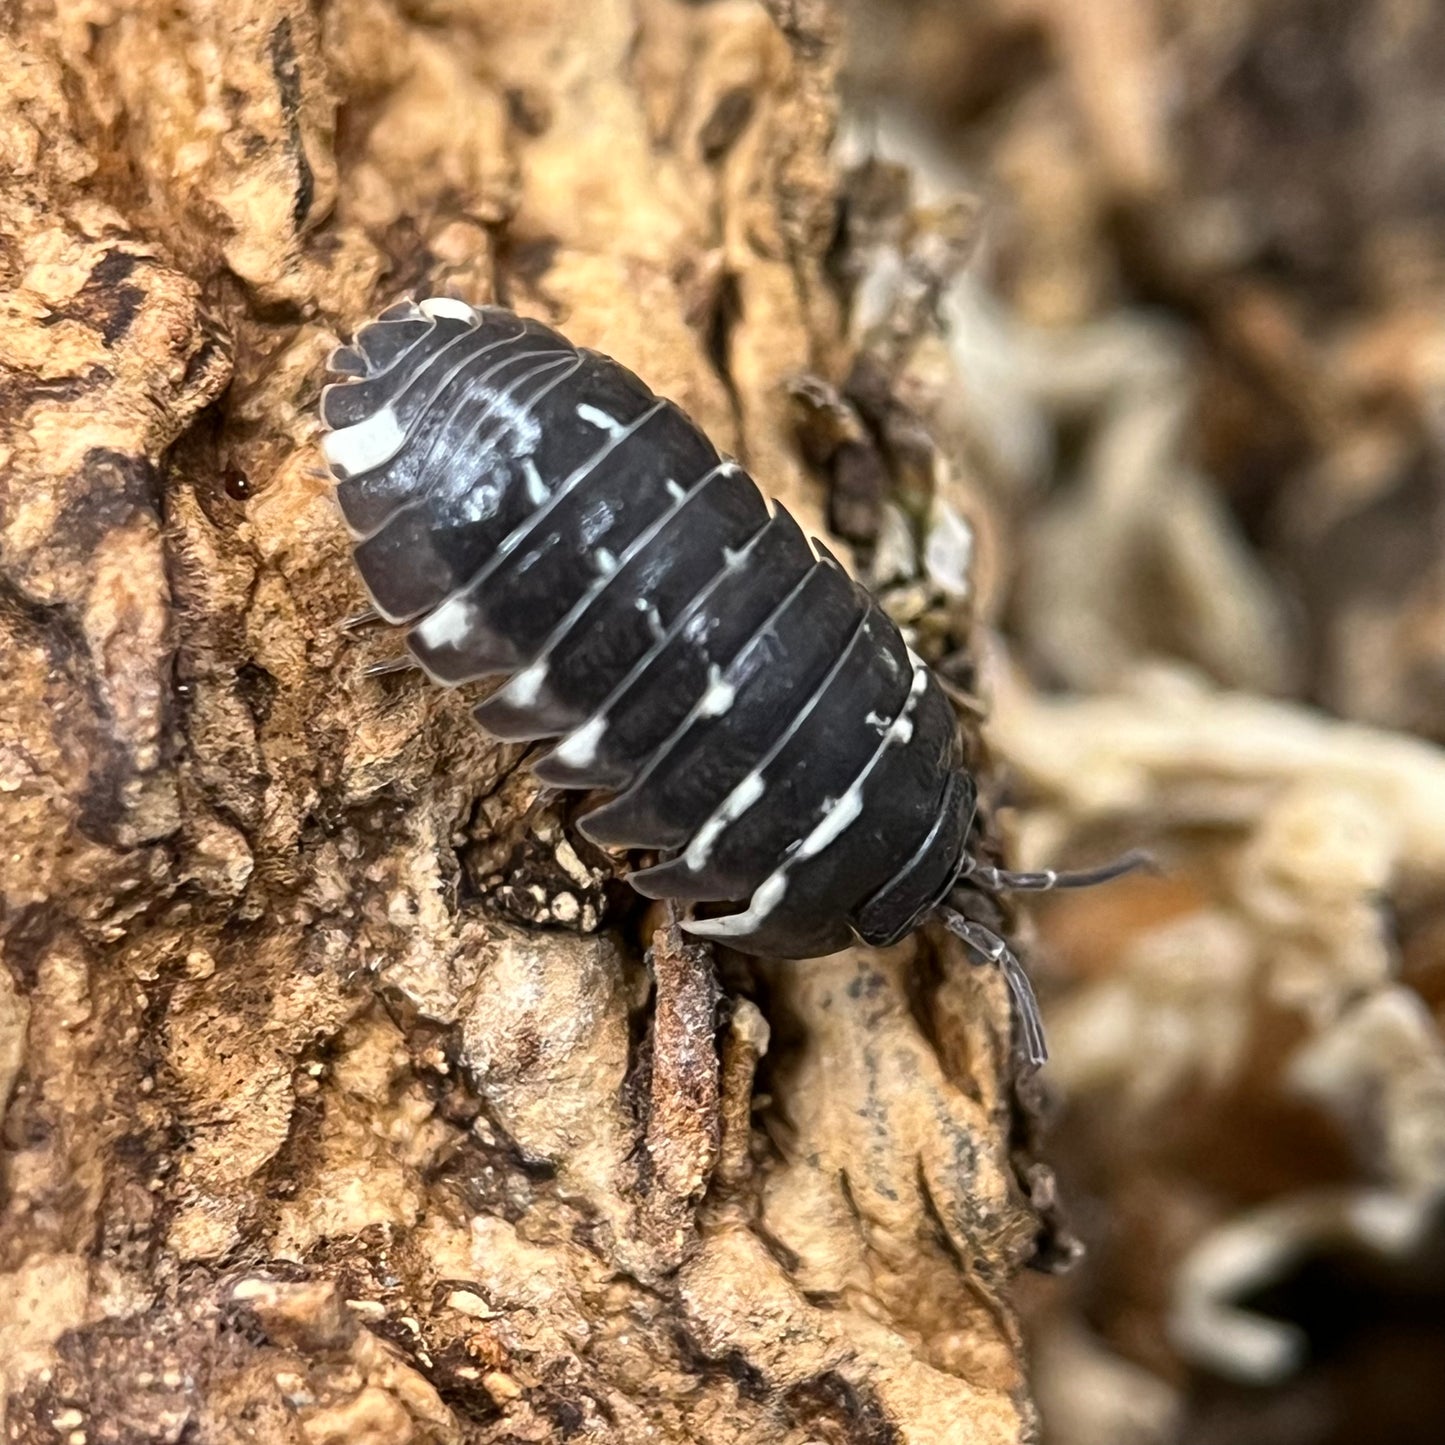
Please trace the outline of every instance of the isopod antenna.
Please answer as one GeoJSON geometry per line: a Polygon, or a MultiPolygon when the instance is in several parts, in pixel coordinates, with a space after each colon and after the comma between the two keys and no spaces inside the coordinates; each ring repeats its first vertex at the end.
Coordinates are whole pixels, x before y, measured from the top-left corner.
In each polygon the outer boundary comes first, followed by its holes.
{"type": "MultiPolygon", "coordinates": [[[[1037,997],[1022,963],[1004,939],[985,926],[967,917],[962,910],[968,903],[968,888],[957,886],[935,911],[942,924],[987,963],[1000,969],[1013,999],[1019,1029],[1021,1052],[1030,1067],[1037,1069],[1047,1061],[1048,1053],[1037,997]]],[[[1141,851],[1132,851],[1109,863],[1088,870],[1012,872],[985,865],[966,855],[958,882],[986,892],[1040,891],[1097,886],[1134,871],[1155,869],[1153,858],[1141,851]]]]}

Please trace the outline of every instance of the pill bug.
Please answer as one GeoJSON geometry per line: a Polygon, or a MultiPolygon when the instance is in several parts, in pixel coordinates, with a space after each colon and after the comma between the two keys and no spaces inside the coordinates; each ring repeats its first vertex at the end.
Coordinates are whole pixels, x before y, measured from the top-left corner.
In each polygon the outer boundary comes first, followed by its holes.
{"type": "Polygon", "coordinates": [[[856,941],[889,945],[933,915],[1006,975],[1015,998],[1024,1054],[1038,1064],[1045,1054],[1035,1002],[1021,966],[1002,939],[964,913],[972,890],[1040,889],[1100,882],[1136,864],[1132,857],[1089,873],[1009,873],[982,865],[966,849],[978,799],[951,708],[937,681],[872,598],[780,505],[770,506],[738,462],[722,457],[687,416],[611,358],[574,346],[552,329],[506,310],[439,298],[390,307],[332,355],[320,406],[323,450],[375,617],[404,626],[411,659],[443,686],[502,675],[507,681],[474,709],[479,725],[500,739],[557,741],[533,766],[545,784],[610,794],[578,822],[597,844],[652,851],[660,860],[629,875],[639,894],[682,904],[732,905],[732,911],[688,920],[682,927],[747,953],[784,957],[822,956],[856,941]]]}

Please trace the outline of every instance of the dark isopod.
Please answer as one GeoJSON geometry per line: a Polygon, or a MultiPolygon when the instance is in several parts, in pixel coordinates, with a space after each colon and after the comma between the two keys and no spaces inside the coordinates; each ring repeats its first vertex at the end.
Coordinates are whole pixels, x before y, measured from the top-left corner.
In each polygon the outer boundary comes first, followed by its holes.
{"type": "Polygon", "coordinates": [[[534,769],[549,784],[610,794],[578,824],[597,843],[654,851],[662,860],[630,876],[644,896],[733,907],[682,927],[748,953],[786,957],[825,955],[856,941],[889,945],[933,915],[1006,974],[1017,1002],[1023,1050],[1035,1064],[1045,1057],[1036,1006],[1022,969],[1002,939],[964,914],[971,892],[1102,882],[1137,863],[1132,857],[1090,874],[1011,874],[982,866],[966,852],[977,787],[965,768],[955,717],[936,680],[873,600],[682,413],[617,363],[509,311],[440,298],[391,307],[330,359],[341,380],[323,390],[324,449],[362,578],[380,618],[405,627],[409,653],[435,681],[449,686],[500,674],[509,680],[474,710],[480,726],[502,739],[556,739],[534,769]]]}

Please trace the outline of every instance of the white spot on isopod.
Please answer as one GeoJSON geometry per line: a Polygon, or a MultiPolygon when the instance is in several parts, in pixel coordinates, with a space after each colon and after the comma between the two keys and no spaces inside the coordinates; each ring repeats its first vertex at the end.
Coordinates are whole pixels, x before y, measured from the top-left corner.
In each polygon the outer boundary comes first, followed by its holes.
{"type": "Polygon", "coordinates": [[[640,597],[635,600],[634,605],[637,610],[645,615],[650,630],[657,640],[661,641],[666,631],[660,611],[647,597],[640,597]]]}
{"type": "Polygon", "coordinates": [[[527,707],[534,704],[548,675],[548,662],[544,657],[515,675],[506,688],[507,700],[518,707],[527,707]]]}
{"type": "Polygon", "coordinates": [[[909,655],[915,667],[915,672],[908,698],[901,713],[888,729],[883,746],[905,745],[911,740],[914,728],[913,717],[917,704],[927,685],[928,675],[925,664],[910,651],[909,655]]]}
{"type": "Polygon", "coordinates": [[[457,646],[465,639],[473,623],[473,607],[464,597],[452,597],[416,625],[415,632],[422,645],[430,651],[457,646]]]}
{"type": "Polygon", "coordinates": [[[760,773],[755,771],[748,774],[732,791],[713,815],[702,826],[684,851],[684,861],[688,869],[697,872],[707,863],[716,840],[726,828],[763,797],[765,789],[760,773]]]}
{"type": "Polygon", "coordinates": [[[716,717],[725,715],[731,707],[736,695],[736,687],[725,680],[720,670],[715,664],[709,668],[709,686],[697,706],[697,715],[702,718],[716,717]]]}
{"type": "Polygon", "coordinates": [[[434,319],[447,318],[471,323],[477,319],[477,313],[470,305],[457,299],[445,297],[436,297],[426,299],[419,303],[419,309],[428,317],[434,319]]]}
{"type": "Polygon", "coordinates": [[[787,890],[787,879],[779,869],[769,876],[755,891],[747,908],[742,912],[720,918],[693,921],[683,925],[687,931],[699,936],[722,938],[733,937],[754,931],[773,911],[782,900],[787,890]]]}
{"type": "Polygon", "coordinates": [[[406,435],[390,407],[384,407],[360,423],[325,434],[321,440],[321,446],[329,466],[354,476],[382,465],[396,455],[405,443],[406,435]]]}
{"type": "Polygon", "coordinates": [[[529,456],[523,459],[522,465],[528,500],[538,507],[547,500],[550,494],[533,457],[529,456]]]}
{"type": "Polygon", "coordinates": [[[586,767],[594,761],[599,744],[606,731],[607,723],[605,718],[599,716],[591,719],[566,737],[559,744],[553,754],[558,762],[570,767],[586,767]]]}
{"type": "Polygon", "coordinates": [[[611,435],[618,435],[623,429],[622,424],[614,417],[597,407],[584,403],[575,408],[578,419],[611,435]]]}
{"type": "Polygon", "coordinates": [[[850,786],[841,799],[833,804],[819,823],[814,827],[803,841],[794,856],[799,860],[809,859],[822,851],[833,842],[862,814],[862,780],[858,779],[850,786]]]}

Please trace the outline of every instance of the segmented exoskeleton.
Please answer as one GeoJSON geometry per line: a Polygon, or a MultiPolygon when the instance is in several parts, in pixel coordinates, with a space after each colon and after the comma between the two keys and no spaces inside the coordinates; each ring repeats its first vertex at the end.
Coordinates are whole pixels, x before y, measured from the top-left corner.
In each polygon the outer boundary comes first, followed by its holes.
{"type": "Polygon", "coordinates": [[[1026,1050],[1037,1062],[1044,1053],[1031,993],[1018,963],[997,935],[961,915],[960,880],[983,889],[1058,886],[1110,877],[1133,860],[1093,874],[1007,874],[978,865],[965,851],[977,800],[952,711],[936,680],[870,596],[683,415],[620,365],[512,312],[439,298],[390,308],[331,359],[345,379],[322,392],[323,445],[364,583],[381,618],[402,625],[415,662],[445,686],[505,674],[507,682],[474,709],[479,724],[500,739],[557,739],[534,769],[547,784],[611,794],[577,825],[597,843],[660,852],[662,860],[629,876],[640,894],[684,903],[733,904],[733,910],[682,925],[745,952],[794,958],[830,953],[855,941],[890,944],[934,913],[986,958],[1003,965],[1018,999],[1026,1050]]]}

